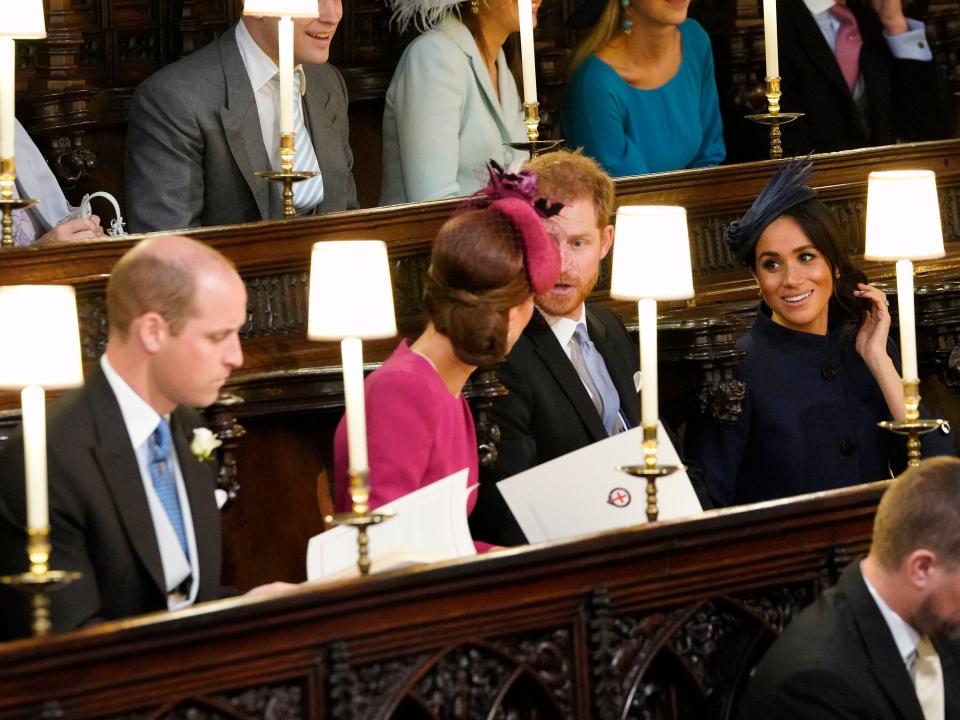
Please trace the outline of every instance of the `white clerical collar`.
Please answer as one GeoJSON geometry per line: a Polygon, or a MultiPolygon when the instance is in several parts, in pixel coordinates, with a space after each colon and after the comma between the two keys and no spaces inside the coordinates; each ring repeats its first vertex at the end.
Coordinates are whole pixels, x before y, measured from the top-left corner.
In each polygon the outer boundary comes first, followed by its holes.
{"type": "Polygon", "coordinates": [[[911,659],[915,652],[920,639],[920,634],[889,606],[870,582],[864,573],[862,575],[866,586],[878,607],[892,635],[898,650],[904,662],[908,667],[911,659]]]}
{"type": "Polygon", "coordinates": [[[812,15],[816,16],[828,10],[838,3],[833,0],[802,0],[812,15]]]}
{"type": "Polygon", "coordinates": [[[112,366],[104,352],[99,363],[119,405],[133,448],[138,448],[147,440],[157,427],[161,417],[149,404],[134,391],[112,366]]]}
{"type": "Polygon", "coordinates": [[[574,334],[578,325],[582,322],[586,327],[586,321],[585,304],[581,303],[577,320],[562,316],[555,316],[539,310],[549,325],[560,343],[561,347],[566,348],[574,334]]]}

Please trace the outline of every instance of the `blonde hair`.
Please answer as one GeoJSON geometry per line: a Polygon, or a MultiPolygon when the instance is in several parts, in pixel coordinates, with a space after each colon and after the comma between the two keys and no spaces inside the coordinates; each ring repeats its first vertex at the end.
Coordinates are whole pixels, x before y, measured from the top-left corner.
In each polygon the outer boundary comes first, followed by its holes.
{"type": "Polygon", "coordinates": [[[577,45],[567,66],[565,74],[567,79],[571,77],[579,66],[591,55],[608,43],[621,26],[621,4],[619,0],[608,0],[607,4],[589,34],[577,45]]]}

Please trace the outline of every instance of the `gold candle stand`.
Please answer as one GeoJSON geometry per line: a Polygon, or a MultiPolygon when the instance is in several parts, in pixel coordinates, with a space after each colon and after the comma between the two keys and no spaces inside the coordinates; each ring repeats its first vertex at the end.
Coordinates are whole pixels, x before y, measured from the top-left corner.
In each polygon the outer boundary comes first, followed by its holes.
{"type": "Polygon", "coordinates": [[[0,211],[2,211],[2,235],[0,235],[0,247],[13,247],[12,226],[12,211],[29,207],[39,202],[29,198],[14,198],[14,192],[16,175],[14,158],[0,158],[0,211]]]}
{"type": "Polygon", "coordinates": [[[943,419],[928,418],[921,418],[919,412],[920,399],[919,386],[919,381],[913,380],[903,380],[906,417],[901,421],[882,421],[877,424],[883,428],[901,435],[907,435],[907,450],[908,466],[918,466],[921,458],[921,448],[920,435],[939,429],[944,423],[943,419]]]}
{"type": "Polygon", "coordinates": [[[283,218],[287,219],[295,217],[296,213],[293,202],[293,183],[311,179],[321,173],[317,171],[302,171],[293,169],[295,154],[295,138],[294,133],[280,133],[280,146],[281,168],[280,172],[270,171],[259,171],[255,174],[272,182],[283,183],[283,218]]]}
{"type": "Polygon", "coordinates": [[[41,637],[49,635],[52,629],[49,605],[49,593],[61,588],[81,578],[80,572],[49,570],[49,561],[51,546],[49,540],[49,527],[28,529],[27,552],[30,564],[30,571],[16,575],[0,577],[0,584],[9,585],[32,595],[32,630],[35,637],[41,637]]]}
{"type": "Polygon", "coordinates": [[[656,424],[643,424],[643,465],[636,465],[618,466],[617,470],[624,472],[635,477],[644,477],[647,483],[646,489],[647,501],[646,513],[648,521],[655,522],[659,515],[656,480],[687,468],[683,466],[658,465],[657,454],[658,445],[656,424]]]}
{"type": "Polygon", "coordinates": [[[328,524],[353,526],[358,529],[358,561],[357,566],[361,576],[365,576],[369,574],[371,567],[371,561],[369,555],[369,547],[368,528],[391,518],[394,514],[381,512],[371,513],[369,509],[369,491],[368,470],[358,472],[351,470],[349,484],[352,503],[352,512],[342,513],[326,516],[324,521],[328,524]]]}
{"type": "Polygon", "coordinates": [[[766,95],[768,102],[768,113],[748,114],[746,118],[757,123],[770,126],[770,159],[782,159],[783,155],[781,131],[780,126],[802,117],[805,113],[785,113],[780,111],[781,85],[781,77],[766,77],[766,95]]]}
{"type": "Polygon", "coordinates": [[[524,115],[524,122],[526,126],[528,140],[524,142],[513,142],[507,143],[508,147],[528,152],[532,158],[553,150],[563,143],[563,139],[545,140],[539,139],[539,103],[523,103],[524,115]]]}

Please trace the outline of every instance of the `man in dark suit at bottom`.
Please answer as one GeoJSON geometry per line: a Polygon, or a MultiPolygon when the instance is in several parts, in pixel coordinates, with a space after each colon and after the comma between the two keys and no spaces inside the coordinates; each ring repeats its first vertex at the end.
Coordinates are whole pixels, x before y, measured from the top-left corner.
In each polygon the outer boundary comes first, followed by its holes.
{"type": "Polygon", "coordinates": [[[639,424],[639,403],[633,377],[638,367],[638,350],[618,318],[608,309],[585,302],[598,282],[601,262],[612,248],[614,228],[609,221],[614,201],[613,182],[593,160],[578,153],[559,151],[532,159],[524,168],[536,173],[538,193],[552,202],[564,203],[561,212],[545,221],[549,231],[559,244],[562,261],[561,277],[550,291],[535,298],[537,310],[497,375],[510,394],[494,403],[490,418],[500,427],[499,458],[495,467],[482,472],[477,504],[470,518],[472,537],[501,545],[517,545],[527,541],[496,487],[495,482],[639,424]],[[598,363],[590,361],[598,357],[602,377],[596,378],[598,363]]]}
{"type": "Polygon", "coordinates": [[[925,460],[892,481],[878,506],[869,556],[848,566],[837,584],[793,620],[760,663],[748,687],[741,706],[740,720],[794,719],[953,720],[960,718],[960,459],[939,457],[925,460]]]}
{"type": "MultiPolygon", "coordinates": [[[[183,237],[157,237],[140,243],[120,259],[107,285],[108,349],[81,389],[57,401],[50,409],[48,424],[48,481],[53,569],[80,571],[82,578],[51,596],[53,630],[63,630],[152,611],[174,609],[220,597],[221,535],[219,512],[215,499],[216,464],[203,458],[212,448],[196,408],[212,404],[228,376],[243,362],[238,331],[246,320],[246,292],[242,281],[228,260],[210,247],[183,237]]],[[[0,575],[26,571],[25,499],[22,438],[19,433],[10,439],[0,460],[0,575]]],[[[28,602],[8,588],[2,594],[0,639],[29,634],[28,602]]]]}

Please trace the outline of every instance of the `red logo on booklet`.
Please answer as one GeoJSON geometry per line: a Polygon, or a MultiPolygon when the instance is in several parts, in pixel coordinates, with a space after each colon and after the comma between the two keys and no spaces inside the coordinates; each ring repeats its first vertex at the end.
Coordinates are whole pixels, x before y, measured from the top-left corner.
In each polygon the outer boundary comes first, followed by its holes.
{"type": "Polygon", "coordinates": [[[611,490],[608,496],[607,503],[618,508],[626,507],[630,504],[632,499],[629,491],[623,488],[618,487],[611,490]]]}

